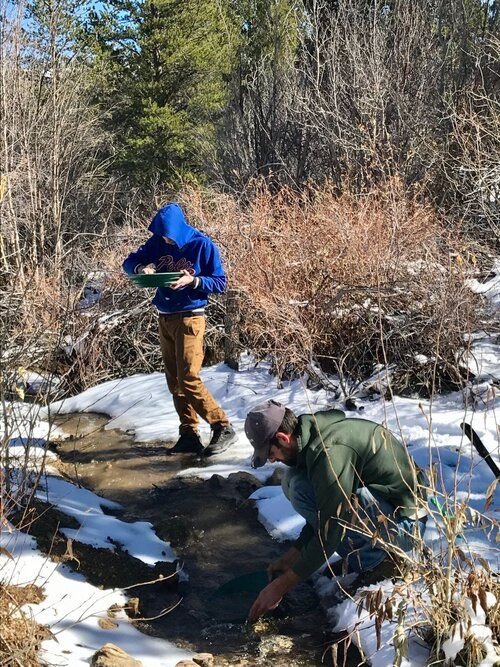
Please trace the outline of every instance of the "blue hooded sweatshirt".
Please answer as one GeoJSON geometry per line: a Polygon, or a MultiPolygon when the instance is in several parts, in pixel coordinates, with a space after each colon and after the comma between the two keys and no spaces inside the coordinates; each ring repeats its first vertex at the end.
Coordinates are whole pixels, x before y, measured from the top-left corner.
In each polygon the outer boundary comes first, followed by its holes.
{"type": "Polygon", "coordinates": [[[174,290],[168,287],[158,287],[153,302],[160,313],[168,313],[197,310],[202,310],[207,304],[208,294],[224,292],[227,280],[220,258],[219,251],[211,239],[188,224],[181,207],[173,203],[165,206],[157,212],[148,228],[152,235],[137,251],[131,253],[123,263],[123,270],[130,275],[136,273],[137,267],[153,264],[157,272],[174,272],[185,269],[197,278],[195,285],[174,290]],[[175,245],[165,243],[164,236],[174,241],[175,245]]]}

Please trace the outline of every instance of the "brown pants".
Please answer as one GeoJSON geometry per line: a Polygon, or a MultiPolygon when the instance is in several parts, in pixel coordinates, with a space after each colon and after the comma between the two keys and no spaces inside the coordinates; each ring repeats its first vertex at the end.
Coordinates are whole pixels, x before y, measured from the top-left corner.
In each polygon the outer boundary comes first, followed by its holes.
{"type": "Polygon", "coordinates": [[[174,405],[180,420],[180,433],[192,430],[196,431],[199,423],[198,415],[210,424],[219,423],[226,425],[230,423],[225,413],[205,387],[200,377],[200,372],[204,356],[203,345],[203,340],[205,329],[205,320],[204,316],[163,315],[159,314],[159,329],[160,343],[168,388],[172,394],[174,405]]]}

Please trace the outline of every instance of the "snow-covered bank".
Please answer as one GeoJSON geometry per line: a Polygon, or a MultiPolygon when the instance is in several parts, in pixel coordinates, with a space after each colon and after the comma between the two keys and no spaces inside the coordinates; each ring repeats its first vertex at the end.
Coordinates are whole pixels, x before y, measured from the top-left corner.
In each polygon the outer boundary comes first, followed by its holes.
{"type": "MultiPolygon", "coordinates": [[[[109,620],[108,609],[122,607],[126,602],[126,596],[119,590],[98,588],[86,582],[83,576],[74,572],[66,565],[52,561],[38,550],[34,538],[5,524],[0,531],[0,581],[13,585],[33,584],[43,589],[45,598],[41,604],[24,606],[23,611],[36,622],[47,627],[53,637],[42,643],[41,659],[48,665],[72,667],[88,665],[92,655],[106,643],[111,642],[143,662],[146,667],[173,667],[181,660],[192,655],[168,642],[144,635],[130,623],[124,611],[112,611],[113,629],[106,629],[99,624],[109,620]]],[[[169,545],[158,538],[148,522],[127,523],[103,512],[103,508],[118,509],[119,505],[62,479],[50,465],[56,455],[46,449],[50,425],[38,418],[38,407],[18,404],[16,410],[15,428],[10,434],[11,465],[16,458],[20,467],[37,472],[42,460],[46,460],[46,472],[42,477],[36,495],[41,500],[49,503],[80,523],[79,529],[59,528],[67,537],[92,546],[113,550],[118,546],[150,566],[159,561],[172,561],[175,557],[169,545]]]]}
{"type": "Polygon", "coordinates": [[[69,667],[88,666],[91,656],[106,643],[111,642],[143,662],[146,667],[174,667],[177,662],[191,655],[165,641],[146,636],[140,632],[129,622],[125,612],[113,613],[114,628],[106,630],[100,626],[99,621],[109,620],[107,610],[113,605],[120,607],[126,603],[126,597],[118,590],[101,590],[87,583],[82,576],[73,572],[65,565],[53,562],[38,551],[34,540],[22,532],[3,529],[0,534],[0,546],[13,556],[13,561],[3,555],[0,567],[1,580],[13,585],[25,585],[29,583],[42,587],[46,597],[40,604],[22,608],[36,622],[49,628],[53,638],[43,641],[41,659],[48,665],[69,667]]]}
{"type": "MultiPolygon", "coordinates": [[[[426,470],[433,464],[439,469],[440,492],[452,508],[454,500],[467,502],[468,506],[478,512],[484,512],[487,490],[491,489],[492,473],[464,435],[460,426],[464,420],[472,423],[495,460],[499,460],[497,409],[500,405],[500,393],[494,383],[498,377],[498,344],[493,340],[482,337],[475,342],[474,354],[482,359],[481,384],[463,393],[459,392],[438,397],[433,401],[397,397],[391,402],[364,399],[358,401],[358,409],[348,414],[384,423],[404,439],[418,465],[426,470]]],[[[256,471],[250,468],[251,448],[243,433],[243,423],[249,409],[267,398],[276,398],[298,413],[313,412],[332,406],[341,407],[327,390],[309,391],[301,380],[284,384],[280,390],[265,366],[236,372],[221,364],[203,370],[203,378],[209,389],[228,413],[239,436],[236,444],[227,452],[213,459],[213,465],[190,468],[181,474],[206,478],[216,473],[226,476],[233,472],[246,471],[264,479],[272,474],[275,466],[267,465],[256,471]]],[[[108,382],[52,406],[50,410],[62,412],[102,412],[111,416],[108,427],[134,432],[136,440],[174,440],[177,435],[177,417],[162,374],[154,373],[108,382]]],[[[47,479],[50,500],[74,513],[82,525],[77,537],[88,534],[92,544],[113,548],[106,538],[114,530],[113,539],[129,549],[140,534],[142,559],[149,563],[160,555],[165,560],[174,557],[167,545],[160,543],[149,527],[138,524],[125,524],[136,533],[134,538],[119,524],[105,523],[100,511],[103,501],[89,496],[73,497],[72,490],[59,480],[47,479]],[[144,551],[144,540],[150,547],[144,551]],[[86,515],[84,507],[92,508],[86,515]]],[[[349,600],[341,605],[332,606],[329,612],[330,623],[337,629],[357,627],[360,644],[375,667],[392,664],[395,621],[383,623],[381,650],[375,650],[373,620],[363,616],[359,619],[357,607],[349,600]]],[[[294,512],[279,487],[263,487],[254,496],[262,522],[276,540],[295,538],[303,522],[294,512]]],[[[116,631],[103,639],[94,617],[88,620],[92,626],[65,620],[66,608],[54,604],[48,624],[61,628],[61,637],[67,632],[73,633],[65,645],[79,644],[88,647],[86,656],[106,641],[120,642],[116,631]]],[[[488,535],[475,525],[464,528],[463,549],[489,562],[492,570],[499,571],[499,554],[494,531],[488,535]]],[[[174,664],[181,652],[164,642],[163,657],[157,657],[156,640],[141,636],[134,640],[133,655],[149,666],[174,664]]],[[[432,515],[428,523],[426,542],[436,553],[446,548],[440,524],[439,512],[431,507],[432,515]]],[[[408,658],[400,664],[418,667],[425,665],[428,648],[411,632],[408,658]]],[[[332,583],[319,576],[316,585],[326,601],[330,598],[332,583]]],[[[44,642],[44,649],[59,654],[60,664],[82,664],[68,658],[51,643],[44,642]]],[[[27,561],[22,560],[29,550],[25,547],[17,560],[20,568],[17,576],[26,581],[27,561]]],[[[47,423],[40,422],[34,432],[41,445],[46,435],[47,423]]],[[[498,516],[499,493],[497,489],[488,513],[498,516]]],[[[13,443],[21,444],[22,435],[12,434],[13,443]]],[[[44,575],[45,587],[52,587],[51,578],[44,575]]],[[[109,606],[107,598],[101,604],[101,611],[109,606]]],[[[410,619],[413,612],[410,605],[406,613],[410,619]]],[[[208,440],[208,427],[201,434],[208,440]]],[[[48,419],[45,411],[40,418],[48,419]]]]}

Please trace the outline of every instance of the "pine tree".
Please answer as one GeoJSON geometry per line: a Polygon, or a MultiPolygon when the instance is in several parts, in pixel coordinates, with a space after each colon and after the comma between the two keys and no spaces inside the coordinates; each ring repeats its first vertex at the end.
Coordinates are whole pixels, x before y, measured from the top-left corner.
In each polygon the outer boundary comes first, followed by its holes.
{"type": "Polygon", "coordinates": [[[100,94],[103,106],[111,108],[110,125],[116,138],[120,166],[138,182],[157,176],[173,186],[180,180],[200,180],[213,151],[215,134],[214,124],[226,102],[226,80],[230,72],[234,48],[235,32],[229,4],[215,0],[110,0],[105,10],[94,14],[90,23],[90,37],[100,65],[101,79],[100,94]]]}

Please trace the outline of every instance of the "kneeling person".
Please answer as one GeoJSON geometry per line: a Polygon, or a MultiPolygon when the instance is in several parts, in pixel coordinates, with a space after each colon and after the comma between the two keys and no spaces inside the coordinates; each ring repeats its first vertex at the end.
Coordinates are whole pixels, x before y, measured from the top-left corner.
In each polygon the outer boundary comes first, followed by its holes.
{"type": "Polygon", "coordinates": [[[246,417],[245,432],[254,449],[252,466],[261,467],[267,460],[284,462],[289,468],[282,482],[283,490],[297,512],[305,518],[306,524],[294,546],[280,559],[270,564],[268,571],[271,577],[279,574],[260,594],[250,610],[249,619],[253,621],[277,605],[285,593],[314,573],[336,552],[341,556],[344,572],[359,573],[371,571],[389,556],[384,547],[394,546],[396,550],[411,551],[415,538],[423,535],[427,516],[424,497],[420,490],[414,465],[404,445],[382,426],[364,419],[346,418],[343,412],[335,409],[298,416],[276,401],[270,400],[252,410],[246,417]]]}

